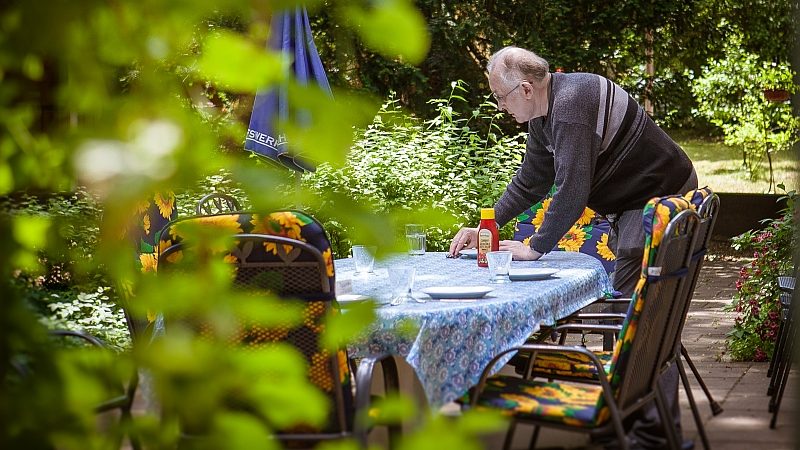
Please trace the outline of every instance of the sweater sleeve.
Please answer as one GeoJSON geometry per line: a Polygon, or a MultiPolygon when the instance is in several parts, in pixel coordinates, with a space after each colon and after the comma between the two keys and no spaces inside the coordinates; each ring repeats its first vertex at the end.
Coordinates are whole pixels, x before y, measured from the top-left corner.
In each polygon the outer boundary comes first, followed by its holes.
{"type": "Polygon", "coordinates": [[[531,238],[530,245],[536,252],[545,253],[551,251],[562,237],[567,233],[581,215],[588,202],[596,158],[596,150],[599,145],[595,134],[587,125],[571,123],[554,123],[555,173],[556,191],[546,212],[542,225],[536,234],[531,238]]]}
{"type": "Polygon", "coordinates": [[[501,227],[528,208],[542,199],[550,191],[555,177],[553,155],[549,153],[536,134],[532,122],[529,125],[529,131],[525,154],[522,163],[501,197],[494,206],[497,225],[501,227]]]}

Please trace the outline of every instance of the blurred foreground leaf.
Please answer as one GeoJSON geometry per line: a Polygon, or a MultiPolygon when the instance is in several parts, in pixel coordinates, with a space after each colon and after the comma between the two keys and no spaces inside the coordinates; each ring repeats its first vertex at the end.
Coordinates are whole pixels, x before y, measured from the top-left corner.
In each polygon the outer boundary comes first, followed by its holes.
{"type": "Polygon", "coordinates": [[[272,86],[285,79],[290,61],[286,61],[280,54],[258,47],[241,36],[230,32],[219,32],[212,35],[206,40],[202,55],[198,63],[199,70],[202,75],[231,90],[242,92],[254,92],[259,89],[272,86]]]}

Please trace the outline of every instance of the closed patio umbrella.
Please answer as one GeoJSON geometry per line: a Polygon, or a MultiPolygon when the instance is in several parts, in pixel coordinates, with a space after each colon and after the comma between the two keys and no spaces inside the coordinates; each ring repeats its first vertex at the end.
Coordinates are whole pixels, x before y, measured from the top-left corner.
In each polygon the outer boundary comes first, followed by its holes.
{"type": "MultiPolygon", "coordinates": [[[[245,143],[245,149],[266,157],[296,171],[313,171],[314,167],[309,160],[289,149],[290,145],[284,135],[278,133],[275,126],[278,122],[289,118],[289,97],[287,85],[281,86],[258,92],[255,99],[245,143]]],[[[307,10],[298,6],[294,11],[285,11],[273,15],[268,45],[270,49],[285,53],[292,61],[291,68],[294,78],[298,84],[305,85],[315,83],[330,95],[331,91],[324,68],[313,40],[307,10]]],[[[293,117],[294,120],[303,120],[305,117],[293,117]]]]}

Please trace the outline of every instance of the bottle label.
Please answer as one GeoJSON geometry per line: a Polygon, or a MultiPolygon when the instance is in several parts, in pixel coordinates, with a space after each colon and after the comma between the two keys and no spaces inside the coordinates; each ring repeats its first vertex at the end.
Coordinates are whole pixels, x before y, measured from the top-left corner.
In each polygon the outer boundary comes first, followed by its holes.
{"type": "Polygon", "coordinates": [[[492,251],[492,234],[490,230],[486,229],[480,229],[478,233],[478,264],[486,264],[486,253],[492,251]]]}

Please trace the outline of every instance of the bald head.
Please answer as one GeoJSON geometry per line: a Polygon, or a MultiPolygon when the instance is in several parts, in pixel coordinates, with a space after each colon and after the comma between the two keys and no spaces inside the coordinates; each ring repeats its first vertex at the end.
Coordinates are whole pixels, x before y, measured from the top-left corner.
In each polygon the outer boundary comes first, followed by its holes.
{"type": "Polygon", "coordinates": [[[524,80],[534,83],[541,83],[547,76],[549,72],[549,65],[547,61],[539,56],[532,52],[518,47],[508,46],[498,51],[491,56],[487,64],[487,71],[490,75],[496,70],[499,77],[508,85],[524,80]]]}

